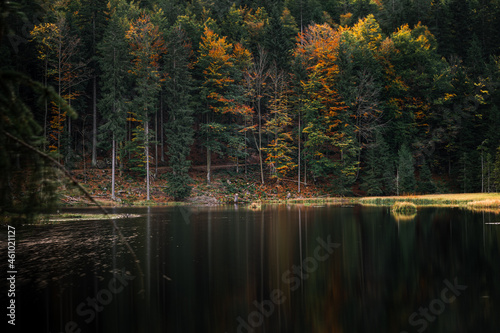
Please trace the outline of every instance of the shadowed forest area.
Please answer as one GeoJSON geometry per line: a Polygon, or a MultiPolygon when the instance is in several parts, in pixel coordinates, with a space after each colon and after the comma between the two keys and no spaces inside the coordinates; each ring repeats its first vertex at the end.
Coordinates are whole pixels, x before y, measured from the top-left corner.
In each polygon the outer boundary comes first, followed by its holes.
{"type": "MultiPolygon", "coordinates": [[[[307,183],[330,195],[388,195],[463,192],[496,192],[500,187],[500,90],[500,0],[329,0],[221,1],[33,0],[2,2],[1,48],[1,198],[2,212],[27,208],[19,201],[44,204],[52,200],[57,176],[51,161],[38,153],[43,152],[85,181],[106,168],[105,193],[114,200],[118,196],[115,182],[141,181],[146,201],[161,193],[169,200],[182,200],[192,195],[193,177],[209,186],[218,181],[217,167],[231,166],[231,175],[247,181],[245,186],[294,182],[293,193],[303,193],[307,183]],[[152,190],[151,183],[161,175],[165,185],[152,190]]],[[[227,179],[228,194],[242,189],[232,189],[227,179]]]]}

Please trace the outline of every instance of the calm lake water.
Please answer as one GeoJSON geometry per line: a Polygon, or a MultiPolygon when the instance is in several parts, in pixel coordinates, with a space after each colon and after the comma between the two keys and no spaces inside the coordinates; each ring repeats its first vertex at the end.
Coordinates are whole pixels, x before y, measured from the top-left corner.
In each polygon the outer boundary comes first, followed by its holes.
{"type": "MultiPolygon", "coordinates": [[[[242,206],[115,209],[113,213],[142,214],[139,218],[118,219],[116,223],[139,259],[143,278],[130,253],[117,236],[109,221],[82,221],[40,226],[17,226],[16,330],[25,332],[34,327],[38,332],[383,332],[500,332],[500,224],[500,216],[489,213],[474,213],[458,209],[421,208],[414,219],[397,221],[388,208],[344,207],[329,205],[273,205],[254,211],[242,206]]],[[[7,272],[6,228],[2,228],[0,270],[7,272]]],[[[8,300],[5,286],[1,295],[4,312],[8,300]]]]}

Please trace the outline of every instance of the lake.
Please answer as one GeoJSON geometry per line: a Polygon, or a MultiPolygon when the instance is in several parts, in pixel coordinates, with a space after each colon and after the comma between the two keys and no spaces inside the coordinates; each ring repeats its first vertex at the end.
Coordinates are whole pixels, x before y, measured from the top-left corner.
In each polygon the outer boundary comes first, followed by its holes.
{"type": "MultiPolygon", "coordinates": [[[[499,332],[500,324],[500,234],[500,215],[447,208],[422,208],[410,219],[396,219],[387,207],[316,205],[267,205],[257,210],[231,205],[212,207],[121,208],[109,212],[141,215],[114,220],[139,261],[137,266],[133,256],[118,236],[110,221],[77,221],[49,225],[16,227],[16,330],[26,332],[35,327],[38,332],[355,332],[499,332]]],[[[7,231],[3,227],[1,238],[1,270],[7,272],[7,231]]],[[[0,297],[5,310],[7,295],[5,287],[0,297]]],[[[94,209],[72,209],[68,211],[99,213],[94,209]]]]}

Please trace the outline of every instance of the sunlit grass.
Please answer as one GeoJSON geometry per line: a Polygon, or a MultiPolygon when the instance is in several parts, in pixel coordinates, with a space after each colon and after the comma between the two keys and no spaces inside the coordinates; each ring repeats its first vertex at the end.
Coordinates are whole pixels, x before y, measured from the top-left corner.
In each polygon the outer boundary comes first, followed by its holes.
{"type": "Polygon", "coordinates": [[[413,203],[405,201],[400,201],[402,202],[397,202],[392,205],[391,210],[393,213],[403,215],[411,215],[416,214],[417,208],[417,206],[413,203]]]}
{"type": "Polygon", "coordinates": [[[460,194],[443,194],[421,195],[399,196],[377,197],[366,197],[359,200],[359,203],[364,205],[391,206],[398,202],[409,202],[418,206],[451,207],[460,207],[472,209],[491,208],[500,201],[500,193],[462,193],[460,194]]]}

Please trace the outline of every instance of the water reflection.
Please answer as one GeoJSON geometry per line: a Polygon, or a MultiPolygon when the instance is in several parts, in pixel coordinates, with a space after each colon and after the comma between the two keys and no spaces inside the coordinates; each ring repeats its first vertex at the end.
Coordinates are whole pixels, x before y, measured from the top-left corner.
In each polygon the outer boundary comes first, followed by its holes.
{"type": "Polygon", "coordinates": [[[66,332],[75,327],[84,332],[417,332],[425,328],[426,332],[496,332],[498,327],[499,297],[500,226],[492,223],[500,221],[500,216],[490,213],[476,213],[455,209],[422,209],[410,220],[403,220],[391,214],[387,208],[289,205],[264,206],[254,211],[240,204],[224,207],[183,207],[136,209],[126,212],[143,214],[141,218],[116,220],[140,260],[144,274],[145,288],[142,292],[133,258],[106,221],[90,221],[44,226],[23,226],[18,232],[17,260],[20,266],[17,283],[18,321],[20,330],[35,323],[41,332],[66,332]],[[447,281],[454,282],[468,287],[452,303],[439,302],[447,281]],[[430,318],[419,311],[428,307],[430,318]]]}

